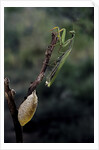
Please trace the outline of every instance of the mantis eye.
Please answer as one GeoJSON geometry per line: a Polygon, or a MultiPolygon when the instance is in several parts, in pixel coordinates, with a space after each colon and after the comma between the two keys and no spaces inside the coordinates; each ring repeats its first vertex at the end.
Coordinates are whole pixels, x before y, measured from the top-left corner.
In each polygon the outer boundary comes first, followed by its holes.
{"type": "Polygon", "coordinates": [[[25,101],[21,104],[18,110],[18,119],[20,123],[21,126],[23,126],[31,120],[36,110],[38,102],[38,98],[36,94],[36,91],[34,90],[31,95],[29,95],[25,101]]]}

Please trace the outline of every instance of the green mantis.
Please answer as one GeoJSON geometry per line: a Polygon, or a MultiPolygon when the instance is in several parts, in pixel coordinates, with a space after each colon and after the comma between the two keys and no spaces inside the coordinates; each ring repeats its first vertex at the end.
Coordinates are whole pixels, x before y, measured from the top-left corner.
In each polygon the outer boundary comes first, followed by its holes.
{"type": "Polygon", "coordinates": [[[69,48],[64,52],[63,53],[60,57],[58,57],[57,61],[56,59],[56,64],[52,70],[50,74],[47,78],[46,83],[47,86],[50,87],[54,81],[58,73],[62,67],[66,60],[72,49],[73,42],[75,35],[75,31],[70,31],[70,32],[72,35],[72,37],[66,41],[65,40],[66,33],[66,29],[64,28],[60,30],[59,27],[55,27],[52,29],[51,30],[57,29],[58,36],[57,34],[58,40],[60,42],[58,42],[60,46],[60,48],[63,48],[67,46],[68,44],[69,46],[69,48]],[[60,32],[62,32],[62,34],[60,37],[60,32]]]}

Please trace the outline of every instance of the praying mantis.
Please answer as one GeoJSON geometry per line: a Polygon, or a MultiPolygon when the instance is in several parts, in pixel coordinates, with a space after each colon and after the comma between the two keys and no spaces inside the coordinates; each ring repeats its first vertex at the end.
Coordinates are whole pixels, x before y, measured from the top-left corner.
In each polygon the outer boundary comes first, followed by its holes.
{"type": "Polygon", "coordinates": [[[59,29],[59,27],[53,27],[55,28],[51,29],[51,31],[55,29],[57,29],[57,34],[58,42],[60,46],[60,48],[64,48],[65,47],[69,44],[69,48],[64,52],[63,52],[61,56],[57,58],[59,59],[56,60],[56,64],[53,68],[50,74],[47,78],[46,83],[47,86],[50,87],[54,81],[58,73],[62,67],[66,60],[72,49],[72,47],[75,35],[75,31],[74,30],[69,32],[72,34],[72,37],[69,39],[65,41],[66,31],[66,29],[65,28],[59,29]],[[62,32],[62,35],[60,35],[60,32],[62,32]]]}

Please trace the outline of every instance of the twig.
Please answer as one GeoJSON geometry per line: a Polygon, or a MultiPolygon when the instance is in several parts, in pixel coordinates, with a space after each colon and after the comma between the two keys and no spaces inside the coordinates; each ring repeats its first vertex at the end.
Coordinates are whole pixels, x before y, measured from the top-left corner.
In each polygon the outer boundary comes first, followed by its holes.
{"type": "Polygon", "coordinates": [[[16,108],[16,106],[14,100],[14,94],[15,94],[14,90],[9,88],[9,79],[7,78],[4,79],[5,91],[5,96],[7,100],[8,106],[13,120],[16,136],[16,142],[18,143],[22,143],[23,142],[22,129],[18,120],[18,112],[16,108]]]}
{"type": "Polygon", "coordinates": [[[51,55],[56,43],[57,43],[57,37],[55,33],[52,33],[52,39],[51,43],[48,47],[45,53],[45,59],[42,66],[41,70],[37,78],[34,82],[31,82],[30,87],[28,89],[27,96],[29,96],[36,88],[38,84],[39,86],[39,84],[42,80],[45,74],[45,72],[47,68],[51,55]]]}
{"type": "MultiPolygon", "coordinates": [[[[23,142],[22,129],[18,120],[18,109],[17,111],[16,106],[14,100],[14,93],[13,89],[10,89],[9,86],[9,79],[7,78],[6,77],[4,81],[5,89],[5,94],[8,104],[8,106],[13,120],[16,136],[16,141],[17,143],[21,143],[23,142]]],[[[36,88],[42,80],[44,76],[45,72],[49,62],[51,55],[57,41],[57,37],[55,33],[52,33],[52,39],[51,43],[48,47],[45,53],[45,59],[42,66],[41,70],[37,78],[34,82],[31,82],[30,87],[28,89],[27,96],[29,96],[36,88]]],[[[26,100],[26,97],[25,98],[26,100]]]]}

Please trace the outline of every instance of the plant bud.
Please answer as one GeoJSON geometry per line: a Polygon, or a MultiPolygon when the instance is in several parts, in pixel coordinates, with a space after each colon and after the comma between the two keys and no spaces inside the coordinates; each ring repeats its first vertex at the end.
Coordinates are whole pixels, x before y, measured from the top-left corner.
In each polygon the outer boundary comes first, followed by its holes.
{"type": "Polygon", "coordinates": [[[18,119],[21,125],[22,126],[23,126],[31,120],[36,110],[38,102],[38,98],[36,94],[36,90],[34,90],[31,95],[29,95],[25,101],[20,105],[18,112],[18,119]]]}
{"type": "Polygon", "coordinates": [[[14,98],[15,94],[16,93],[14,89],[11,89],[11,93],[13,98],[14,98]]]}

